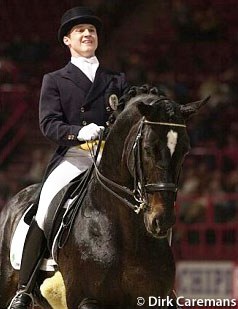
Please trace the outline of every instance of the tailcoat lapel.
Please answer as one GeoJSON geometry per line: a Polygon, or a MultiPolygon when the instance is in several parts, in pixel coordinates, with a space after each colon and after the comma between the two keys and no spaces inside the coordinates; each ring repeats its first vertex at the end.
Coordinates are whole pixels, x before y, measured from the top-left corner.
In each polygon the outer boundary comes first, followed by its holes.
{"type": "Polygon", "coordinates": [[[99,66],[96,73],[94,82],[92,83],[84,73],[78,68],[70,62],[66,65],[65,69],[62,74],[63,78],[65,78],[69,79],[85,92],[85,100],[83,104],[84,105],[88,104],[97,98],[105,89],[113,78],[113,75],[111,74],[106,70],[99,66]]]}
{"type": "Polygon", "coordinates": [[[96,73],[94,82],[93,83],[91,86],[89,91],[86,97],[85,104],[87,104],[96,99],[105,89],[113,78],[113,75],[111,74],[100,66],[99,67],[96,73]]]}
{"type": "Polygon", "coordinates": [[[70,79],[73,82],[87,94],[92,85],[92,83],[84,73],[78,68],[70,62],[66,65],[63,75],[64,78],[70,79]]]}

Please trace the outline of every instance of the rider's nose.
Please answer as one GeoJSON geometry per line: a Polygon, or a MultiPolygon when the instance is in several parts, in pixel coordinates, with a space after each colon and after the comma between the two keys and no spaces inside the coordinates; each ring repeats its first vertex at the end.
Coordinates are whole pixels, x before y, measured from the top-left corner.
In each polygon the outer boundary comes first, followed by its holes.
{"type": "Polygon", "coordinates": [[[87,29],[85,29],[84,34],[84,36],[86,36],[90,35],[90,31],[87,29]]]}

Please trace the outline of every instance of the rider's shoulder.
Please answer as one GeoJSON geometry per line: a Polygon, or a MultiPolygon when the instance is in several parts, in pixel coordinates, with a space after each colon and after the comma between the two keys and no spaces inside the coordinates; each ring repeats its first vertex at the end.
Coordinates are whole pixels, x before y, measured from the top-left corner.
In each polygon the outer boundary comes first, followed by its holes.
{"type": "Polygon", "coordinates": [[[61,68],[47,73],[43,76],[49,77],[53,77],[62,76],[68,73],[69,71],[70,73],[70,68],[71,66],[69,62],[68,64],[61,68]]]}
{"type": "Polygon", "coordinates": [[[106,74],[115,76],[116,77],[122,77],[120,76],[125,75],[125,73],[123,72],[115,71],[111,69],[103,67],[102,68],[102,69],[106,74]]]}

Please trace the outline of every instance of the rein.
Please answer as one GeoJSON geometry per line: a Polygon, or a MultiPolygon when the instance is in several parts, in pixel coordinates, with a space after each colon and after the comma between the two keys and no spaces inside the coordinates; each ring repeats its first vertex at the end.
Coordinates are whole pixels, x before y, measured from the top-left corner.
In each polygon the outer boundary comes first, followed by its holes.
{"type": "Polygon", "coordinates": [[[169,126],[178,127],[184,127],[185,129],[186,125],[184,124],[171,123],[165,122],[154,122],[146,120],[144,120],[145,125],[146,124],[159,125],[169,126]]]}
{"type": "MultiPolygon", "coordinates": [[[[103,188],[117,198],[136,213],[139,214],[141,210],[146,210],[149,206],[147,200],[147,194],[155,192],[162,192],[167,191],[175,193],[177,192],[178,188],[177,184],[173,183],[160,182],[156,183],[151,183],[145,184],[144,180],[142,164],[141,155],[141,144],[143,136],[143,131],[144,125],[157,125],[179,127],[186,127],[186,125],[182,124],[162,122],[153,122],[147,120],[143,117],[140,122],[139,126],[134,143],[132,148],[133,152],[135,165],[134,166],[134,189],[132,190],[127,187],[120,185],[106,177],[99,171],[95,159],[94,162],[96,178],[103,188]],[[127,199],[123,197],[113,190],[118,190],[134,199],[133,203],[127,199]]],[[[100,140],[103,138],[100,136],[100,140]]]]}

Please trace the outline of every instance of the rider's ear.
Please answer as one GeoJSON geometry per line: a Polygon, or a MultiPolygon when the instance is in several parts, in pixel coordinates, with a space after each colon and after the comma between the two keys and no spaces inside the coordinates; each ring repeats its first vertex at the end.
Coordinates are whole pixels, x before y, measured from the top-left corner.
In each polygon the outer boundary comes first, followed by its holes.
{"type": "Polygon", "coordinates": [[[152,114],[153,108],[152,106],[144,103],[145,102],[140,101],[138,103],[137,101],[137,106],[139,111],[141,115],[146,117],[147,118],[152,114]]]}
{"type": "Polygon", "coordinates": [[[68,46],[69,46],[70,42],[70,40],[68,36],[64,36],[63,39],[63,43],[68,46]]]}
{"type": "Polygon", "coordinates": [[[202,100],[185,104],[180,106],[180,110],[185,120],[192,116],[193,115],[204,105],[209,101],[210,97],[209,95],[208,97],[202,100]]]}

